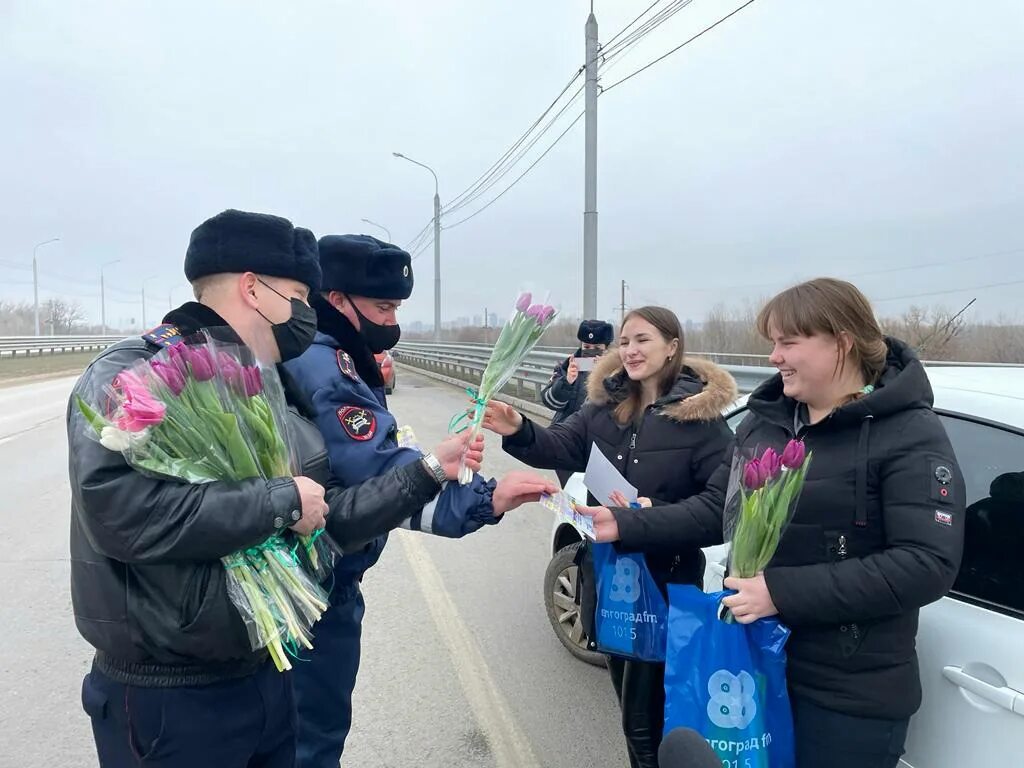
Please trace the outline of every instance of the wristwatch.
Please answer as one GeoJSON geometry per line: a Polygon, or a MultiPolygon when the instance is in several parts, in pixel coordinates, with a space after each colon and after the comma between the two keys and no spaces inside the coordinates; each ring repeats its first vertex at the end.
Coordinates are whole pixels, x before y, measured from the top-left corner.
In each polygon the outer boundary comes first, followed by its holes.
{"type": "Polygon", "coordinates": [[[424,464],[439,485],[443,485],[447,479],[446,473],[439,461],[432,453],[425,453],[422,458],[424,464]]]}

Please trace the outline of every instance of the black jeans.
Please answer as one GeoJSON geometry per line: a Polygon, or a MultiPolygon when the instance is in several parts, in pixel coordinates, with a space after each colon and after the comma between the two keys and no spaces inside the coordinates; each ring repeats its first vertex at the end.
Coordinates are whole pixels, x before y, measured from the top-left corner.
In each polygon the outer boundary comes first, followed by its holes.
{"type": "Polygon", "coordinates": [[[792,697],[791,701],[794,719],[796,750],[796,768],[896,768],[903,753],[910,719],[893,720],[857,717],[825,709],[800,698],[792,697]]]}
{"type": "Polygon", "coordinates": [[[112,680],[94,667],[83,681],[83,707],[90,717],[101,768],[137,768],[142,765],[157,768],[293,768],[295,761],[295,707],[290,676],[276,671],[269,660],[255,675],[205,686],[162,688],[128,686],[112,680]]]}
{"type": "Polygon", "coordinates": [[[607,664],[621,709],[623,730],[626,741],[631,768],[658,768],[658,750],[663,737],[665,697],[664,684],[664,664],[630,660],[609,656],[607,664]]]}

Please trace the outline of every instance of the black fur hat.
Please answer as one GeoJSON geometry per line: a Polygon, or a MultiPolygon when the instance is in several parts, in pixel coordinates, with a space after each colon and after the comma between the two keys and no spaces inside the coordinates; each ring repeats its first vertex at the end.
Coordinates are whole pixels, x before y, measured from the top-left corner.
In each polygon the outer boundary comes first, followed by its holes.
{"type": "Polygon", "coordinates": [[[585,320],[580,323],[577,335],[578,340],[583,343],[594,344],[602,344],[609,345],[612,343],[614,332],[613,326],[606,322],[598,320],[585,320]]]}
{"type": "Polygon", "coordinates": [[[308,285],[312,293],[320,290],[321,275],[316,238],[310,230],[295,226],[287,219],[272,215],[247,212],[231,209],[210,218],[192,232],[185,259],[185,276],[191,283],[199,278],[214,274],[252,272],[264,275],[294,279],[308,285]]]}
{"type": "Polygon", "coordinates": [[[350,295],[380,299],[403,300],[408,299],[413,290],[414,280],[410,254],[395,245],[381,241],[370,235],[326,235],[319,240],[320,265],[323,273],[323,291],[337,290],[350,295]]]}

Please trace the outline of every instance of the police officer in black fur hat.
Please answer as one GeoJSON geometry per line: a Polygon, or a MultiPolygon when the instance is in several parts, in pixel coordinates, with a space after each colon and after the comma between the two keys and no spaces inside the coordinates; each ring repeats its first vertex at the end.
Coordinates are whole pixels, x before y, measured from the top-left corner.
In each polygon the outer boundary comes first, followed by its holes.
{"type": "MultiPolygon", "coordinates": [[[[308,351],[285,366],[316,408],[316,420],[327,446],[334,483],[350,486],[422,459],[420,449],[399,444],[395,417],[388,410],[384,385],[374,356],[397,345],[400,335],[396,312],[413,291],[414,278],[410,255],[401,248],[367,235],[326,235],[319,240],[322,292],[312,300],[319,331],[308,351]]],[[[297,665],[293,672],[298,712],[297,768],[337,768],[351,724],[352,698],[360,661],[360,635],[365,606],[360,585],[364,572],[376,563],[387,541],[384,535],[336,562],[331,578],[330,606],[314,629],[314,647],[306,663],[297,665]]],[[[434,449],[439,481],[446,482],[435,498],[414,513],[401,527],[456,539],[493,524],[507,511],[545,491],[558,491],[554,484],[533,473],[513,472],[497,481],[475,475],[467,486],[455,482],[462,448],[448,439],[434,449]]]]}
{"type": "MultiPolygon", "coordinates": [[[[72,602],[78,631],[96,650],[93,666],[83,682],[82,701],[91,722],[101,768],[148,765],[160,768],[292,768],[295,761],[295,709],[291,676],[277,672],[265,649],[253,651],[243,619],[229,597],[222,558],[291,529],[303,535],[324,527],[345,551],[357,551],[423,507],[440,489],[436,460],[425,456],[351,488],[330,488],[324,442],[287,374],[279,365],[288,405],[289,434],[302,476],[191,484],[137,472],[116,452],[91,439],[77,407],[68,410],[69,470],[72,502],[70,541],[72,602]]],[[[155,330],[111,345],[91,363],[73,389],[89,403],[102,403],[114,376],[201,331],[248,345],[261,360],[279,362],[300,356],[313,341],[317,319],[307,300],[321,287],[317,243],[312,233],[276,216],[226,210],[194,230],[184,264],[197,299],[173,310],[155,330]]]]}
{"type": "MultiPolygon", "coordinates": [[[[551,422],[556,423],[563,421],[580,409],[586,400],[587,382],[590,370],[580,370],[580,365],[587,365],[578,361],[599,357],[604,354],[613,340],[614,330],[612,324],[599,320],[585,320],[580,323],[577,334],[580,346],[573,355],[556,365],[548,384],[542,392],[542,403],[556,413],[551,422]]],[[[555,472],[564,487],[571,473],[560,470],[555,472]]]]}

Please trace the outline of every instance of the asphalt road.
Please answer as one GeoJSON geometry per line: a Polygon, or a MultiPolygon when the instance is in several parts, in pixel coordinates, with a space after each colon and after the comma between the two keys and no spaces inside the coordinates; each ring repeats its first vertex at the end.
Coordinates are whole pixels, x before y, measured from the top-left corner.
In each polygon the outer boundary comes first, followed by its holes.
{"type": "MultiPolygon", "coordinates": [[[[627,765],[617,710],[607,674],[571,658],[554,637],[544,613],[541,580],[548,559],[551,514],[535,504],[509,513],[500,524],[458,541],[404,532],[393,535],[382,559],[364,578],[367,612],[364,626],[362,666],[354,700],[354,724],[342,765],[353,768],[445,767],[522,768],[574,766],[606,767],[627,765]]],[[[0,768],[77,768],[97,765],[88,720],[80,706],[80,686],[92,653],[74,629],[68,587],[68,494],[64,413],[73,378],[0,389],[0,628],[0,768]]],[[[461,408],[463,396],[455,388],[403,371],[390,405],[401,423],[413,426],[422,445],[429,446],[442,439],[451,415],[461,408]]],[[[498,476],[522,466],[502,453],[497,439],[489,439],[484,473],[498,476]]]]}

